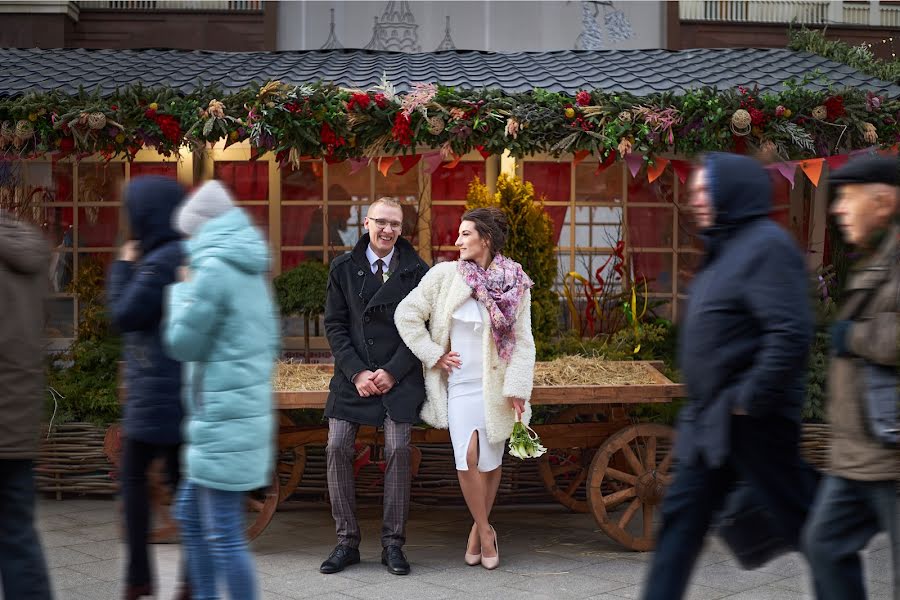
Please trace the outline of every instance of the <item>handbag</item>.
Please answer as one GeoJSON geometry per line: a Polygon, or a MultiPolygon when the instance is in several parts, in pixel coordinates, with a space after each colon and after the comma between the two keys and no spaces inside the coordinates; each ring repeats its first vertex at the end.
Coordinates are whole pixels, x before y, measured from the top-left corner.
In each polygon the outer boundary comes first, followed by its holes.
{"type": "Polygon", "coordinates": [[[726,504],[719,517],[718,534],[743,569],[754,570],[782,555],[794,551],[789,543],[780,536],[773,517],[760,500],[754,490],[746,482],[740,482],[727,498],[726,504]]]}

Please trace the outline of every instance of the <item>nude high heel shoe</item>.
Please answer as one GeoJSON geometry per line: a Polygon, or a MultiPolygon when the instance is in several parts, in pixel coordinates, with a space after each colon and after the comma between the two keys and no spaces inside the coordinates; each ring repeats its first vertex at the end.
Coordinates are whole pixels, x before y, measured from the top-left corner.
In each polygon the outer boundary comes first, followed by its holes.
{"type": "Polygon", "coordinates": [[[496,569],[499,565],[499,550],[498,537],[495,529],[491,525],[491,529],[494,535],[494,543],[497,554],[495,557],[487,557],[482,555],[481,560],[481,564],[484,568],[488,570],[492,570],[496,569]]]}
{"type": "Polygon", "coordinates": [[[482,559],[482,555],[480,553],[476,554],[470,554],[468,551],[469,545],[468,541],[471,540],[472,534],[476,531],[476,527],[474,524],[470,532],[469,537],[467,541],[467,546],[465,556],[465,563],[470,566],[476,566],[480,564],[482,559]]]}

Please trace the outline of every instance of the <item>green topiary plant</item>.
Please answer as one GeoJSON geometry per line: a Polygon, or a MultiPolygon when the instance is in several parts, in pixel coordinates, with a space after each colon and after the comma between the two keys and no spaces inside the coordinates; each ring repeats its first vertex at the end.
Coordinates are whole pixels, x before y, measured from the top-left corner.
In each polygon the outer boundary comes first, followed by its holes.
{"type": "Polygon", "coordinates": [[[469,185],[466,209],[490,206],[497,206],[503,210],[509,222],[509,234],[503,254],[520,263],[534,283],[532,291],[532,327],[539,360],[546,357],[551,350],[551,343],[558,330],[559,296],[553,289],[557,266],[553,236],[553,222],[544,210],[542,200],[536,200],[532,184],[502,173],[497,182],[497,190],[494,195],[477,178],[469,185]]]}
{"type": "Polygon", "coordinates": [[[329,272],[328,266],[320,262],[312,260],[301,263],[296,267],[280,275],[274,279],[274,286],[277,300],[282,316],[296,315],[304,318],[304,337],[306,361],[310,362],[309,328],[310,320],[324,313],[329,272]]]}

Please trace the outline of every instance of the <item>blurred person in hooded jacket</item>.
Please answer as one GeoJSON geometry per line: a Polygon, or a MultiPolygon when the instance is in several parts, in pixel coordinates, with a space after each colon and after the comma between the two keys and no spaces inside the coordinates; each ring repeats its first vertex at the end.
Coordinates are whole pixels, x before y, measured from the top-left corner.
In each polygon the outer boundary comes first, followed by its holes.
{"type": "MultiPolygon", "coordinates": [[[[132,239],[121,246],[118,259],[111,265],[107,285],[107,303],[111,322],[124,338],[126,399],[123,418],[122,489],[126,522],[127,560],[125,600],[132,600],[155,593],[148,554],[149,506],[148,469],[154,460],[163,458],[170,484],[175,488],[179,479],[179,454],[183,413],[181,400],[182,364],[167,356],[163,349],[161,329],[165,288],[175,281],[176,270],[182,264],[181,235],[171,226],[172,216],[185,197],[185,189],[175,179],[159,176],[143,176],[132,179],[124,190],[124,198],[132,239]]],[[[179,598],[189,598],[186,586],[182,586],[179,598]]]]}
{"type": "Polygon", "coordinates": [[[48,289],[49,247],[39,230],[28,224],[17,221],[13,215],[0,210],[0,296],[4,313],[0,323],[0,452],[0,578],[2,582],[2,596],[8,600],[48,600],[52,597],[48,577],[46,563],[38,534],[34,526],[35,490],[33,471],[34,461],[38,457],[40,423],[43,416],[46,395],[44,379],[44,303],[48,289]]]}
{"type": "Polygon", "coordinates": [[[192,596],[195,600],[219,599],[218,586],[225,587],[231,600],[256,600],[258,594],[254,564],[245,535],[244,506],[246,492],[265,487],[271,480],[274,458],[275,423],[273,414],[272,375],[279,348],[279,321],[268,279],[270,255],[267,243],[245,210],[235,205],[231,194],[220,181],[208,181],[191,194],[174,215],[175,227],[185,236],[189,267],[170,289],[164,331],[165,345],[172,358],[188,363],[184,376],[185,428],[184,473],[175,510],[187,556],[192,596]]]}
{"type": "Polygon", "coordinates": [[[815,491],[816,475],[799,455],[800,416],[804,398],[808,355],[813,333],[808,277],[803,255],[789,234],[770,218],[773,191],[770,177],[758,161],[742,156],[715,152],[703,158],[688,184],[688,204],[705,243],[706,257],[690,286],[685,315],[680,327],[678,358],[690,399],[679,417],[675,449],[676,465],[674,477],[662,505],[662,524],[643,596],[647,600],[682,598],[711,522],[739,481],[744,481],[770,513],[776,534],[795,549],[815,491]]]}

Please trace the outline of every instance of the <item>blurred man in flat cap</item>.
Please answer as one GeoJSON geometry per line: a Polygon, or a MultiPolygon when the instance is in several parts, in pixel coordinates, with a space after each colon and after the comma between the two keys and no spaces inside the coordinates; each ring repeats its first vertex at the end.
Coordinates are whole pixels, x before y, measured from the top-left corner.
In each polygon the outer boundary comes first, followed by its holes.
{"type": "Polygon", "coordinates": [[[853,160],[834,172],[829,180],[836,193],[830,210],[844,238],[862,256],[849,272],[843,303],[832,331],[832,350],[828,386],[828,418],[832,427],[828,473],[821,485],[802,540],[815,577],[822,583],[819,600],[865,598],[864,578],[859,553],[880,530],[889,534],[893,564],[894,598],[900,597],[900,528],[895,485],[900,473],[900,452],[897,448],[897,397],[900,327],[897,320],[900,309],[900,227],[897,215],[900,204],[900,167],[897,157],[869,156],[853,160]]]}

